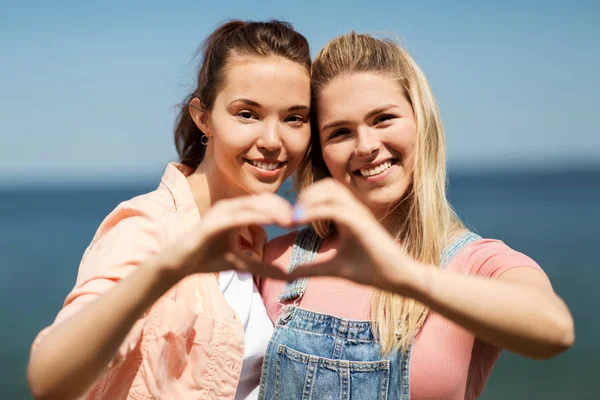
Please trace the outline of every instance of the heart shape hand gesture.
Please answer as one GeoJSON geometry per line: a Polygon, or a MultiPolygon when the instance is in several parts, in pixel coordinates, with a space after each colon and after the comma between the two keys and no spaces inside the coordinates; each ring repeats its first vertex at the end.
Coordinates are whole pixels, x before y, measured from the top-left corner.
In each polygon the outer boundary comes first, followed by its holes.
{"type": "Polygon", "coordinates": [[[182,276],[198,272],[217,272],[231,269],[251,272],[265,277],[288,280],[311,276],[334,276],[385,289],[396,287],[408,278],[411,269],[417,262],[407,255],[394,239],[376,219],[369,209],[363,204],[344,186],[330,179],[318,182],[301,193],[294,209],[286,200],[274,194],[247,196],[222,201],[215,204],[203,218],[202,223],[180,238],[171,250],[174,266],[182,276]],[[334,222],[337,232],[334,245],[336,251],[328,252],[328,257],[320,262],[299,267],[289,274],[280,268],[263,261],[263,251],[266,240],[266,233],[262,227],[272,225],[287,228],[293,228],[321,220],[334,222]]]}

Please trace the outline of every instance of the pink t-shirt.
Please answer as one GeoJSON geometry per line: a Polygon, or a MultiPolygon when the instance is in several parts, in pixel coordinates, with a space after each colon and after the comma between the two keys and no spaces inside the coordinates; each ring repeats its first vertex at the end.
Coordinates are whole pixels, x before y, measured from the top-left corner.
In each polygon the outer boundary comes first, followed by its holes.
{"type": "MultiPolygon", "coordinates": [[[[481,394],[493,367],[500,353],[500,349],[475,338],[471,333],[437,313],[432,312],[429,316],[417,337],[413,348],[410,370],[411,400],[438,399],[453,400],[474,399],[481,394]]],[[[372,288],[338,278],[326,277],[310,278],[307,289],[299,304],[302,308],[347,319],[369,320],[372,288]]],[[[517,267],[529,267],[541,270],[537,263],[527,256],[510,248],[501,241],[483,239],[471,243],[463,248],[454,258],[447,267],[450,271],[487,277],[494,279],[510,269],[517,267]]],[[[265,259],[287,270],[293,243],[297,233],[294,232],[272,240],[267,247],[265,259]]],[[[284,282],[267,279],[260,282],[260,290],[268,312],[271,319],[276,323],[282,311],[277,299],[284,289],[284,282]]],[[[331,250],[325,243],[317,256],[317,262],[322,254],[331,250]]]]}

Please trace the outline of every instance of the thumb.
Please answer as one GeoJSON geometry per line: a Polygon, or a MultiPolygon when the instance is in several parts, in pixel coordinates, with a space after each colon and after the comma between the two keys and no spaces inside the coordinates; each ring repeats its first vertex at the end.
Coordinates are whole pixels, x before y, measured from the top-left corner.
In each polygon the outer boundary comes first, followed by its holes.
{"type": "Polygon", "coordinates": [[[227,261],[233,266],[236,271],[249,272],[255,275],[259,275],[265,278],[268,278],[280,280],[285,280],[287,276],[285,271],[274,265],[262,262],[262,260],[256,260],[249,258],[242,258],[230,253],[226,255],[227,261]]]}
{"type": "Polygon", "coordinates": [[[287,274],[286,280],[291,281],[295,280],[299,278],[309,277],[324,276],[340,276],[340,269],[338,264],[335,259],[309,264],[304,264],[297,267],[292,271],[287,274]]]}

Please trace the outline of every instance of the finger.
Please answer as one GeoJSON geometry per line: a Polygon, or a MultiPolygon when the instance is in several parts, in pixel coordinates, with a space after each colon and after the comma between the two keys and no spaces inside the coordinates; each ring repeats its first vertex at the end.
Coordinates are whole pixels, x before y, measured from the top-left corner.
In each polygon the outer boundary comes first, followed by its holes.
{"type": "Polygon", "coordinates": [[[235,267],[235,270],[245,272],[249,272],[253,274],[257,274],[264,277],[280,280],[285,280],[287,275],[283,270],[278,267],[271,264],[265,263],[260,260],[255,260],[251,258],[243,258],[230,253],[225,256],[228,262],[235,267]]]}
{"type": "Polygon", "coordinates": [[[245,204],[247,210],[252,210],[263,213],[271,217],[274,223],[282,227],[289,227],[293,224],[292,217],[293,209],[291,204],[286,200],[279,196],[275,195],[269,195],[267,196],[259,196],[245,204]]]}
{"type": "Polygon", "coordinates": [[[236,244],[232,249],[234,253],[237,256],[243,259],[249,259],[257,261],[263,261],[263,248],[253,249],[255,248],[248,247],[241,244],[236,244]]]}
{"type": "Polygon", "coordinates": [[[339,265],[333,260],[328,261],[319,262],[308,264],[301,265],[297,267],[292,271],[288,273],[286,279],[289,281],[295,280],[299,278],[311,277],[328,276],[341,276],[339,265]]]}
{"type": "Polygon", "coordinates": [[[259,225],[251,225],[239,228],[239,232],[237,244],[238,250],[246,252],[249,251],[253,254],[257,254],[261,259],[264,252],[264,248],[267,240],[267,234],[264,228],[259,225]]]}
{"type": "Polygon", "coordinates": [[[301,225],[319,221],[332,221],[339,227],[350,227],[355,221],[361,217],[352,211],[335,204],[327,203],[313,203],[308,206],[301,205],[297,205],[294,211],[294,217],[296,224],[301,225]]]}
{"type": "MultiPolygon", "coordinates": [[[[290,223],[282,224],[279,217],[272,210],[250,209],[236,210],[225,210],[210,216],[210,222],[205,225],[206,229],[217,232],[224,231],[251,225],[277,225],[285,228],[289,227],[290,223]]],[[[291,220],[290,216],[287,220],[291,220]]]]}
{"type": "Polygon", "coordinates": [[[292,207],[289,202],[277,195],[273,194],[261,194],[263,195],[245,196],[229,203],[222,212],[227,214],[234,215],[241,212],[253,212],[269,217],[270,224],[276,224],[285,227],[290,225],[292,221],[292,207]]]}
{"type": "Polygon", "coordinates": [[[252,244],[254,250],[259,251],[260,249],[261,257],[264,250],[268,237],[267,233],[265,229],[259,225],[248,225],[248,230],[253,239],[252,244]]]}
{"type": "Polygon", "coordinates": [[[248,272],[248,270],[247,263],[241,258],[236,254],[232,252],[227,252],[229,253],[224,254],[224,258],[227,263],[227,264],[231,266],[231,269],[242,272],[248,272]]]}
{"type": "Polygon", "coordinates": [[[238,235],[240,239],[245,241],[246,242],[250,245],[252,242],[252,234],[250,231],[249,226],[243,226],[239,228],[238,229],[238,235]]]}
{"type": "MultiPolygon", "coordinates": [[[[341,217],[348,216],[356,219],[372,217],[371,213],[356,197],[340,184],[335,182],[327,182],[326,184],[320,185],[315,185],[302,194],[295,205],[293,217],[296,224],[303,224],[311,221],[306,218],[309,213],[305,211],[315,208],[327,207],[337,212],[330,217],[341,217]]],[[[342,219],[337,222],[343,222],[342,219]]]]}
{"type": "Polygon", "coordinates": [[[348,200],[353,200],[354,197],[350,191],[343,185],[330,178],[327,178],[319,181],[302,191],[298,196],[297,202],[303,204],[308,205],[308,204],[325,202],[339,204],[344,204],[348,202],[348,200]]]}
{"type": "Polygon", "coordinates": [[[266,263],[259,261],[250,260],[248,263],[248,267],[252,273],[268,278],[280,280],[287,280],[287,273],[280,268],[271,264],[266,263]]]}

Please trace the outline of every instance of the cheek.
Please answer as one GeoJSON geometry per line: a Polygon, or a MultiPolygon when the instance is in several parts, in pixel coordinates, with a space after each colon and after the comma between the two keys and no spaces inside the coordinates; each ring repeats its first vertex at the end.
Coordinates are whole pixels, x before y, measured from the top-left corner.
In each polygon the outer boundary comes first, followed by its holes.
{"type": "Polygon", "coordinates": [[[401,157],[401,164],[405,169],[412,170],[414,165],[415,145],[414,143],[404,143],[400,149],[401,157]]]}
{"type": "Polygon", "coordinates": [[[398,151],[404,160],[403,164],[407,165],[411,165],[417,142],[416,126],[412,123],[399,125],[398,129],[390,130],[387,136],[384,140],[398,151]]]}
{"type": "Polygon", "coordinates": [[[322,152],[323,154],[323,158],[328,169],[331,174],[333,178],[339,177],[346,172],[347,164],[347,160],[344,156],[344,152],[340,146],[332,145],[324,146],[322,152]]]}
{"type": "Polygon", "coordinates": [[[215,147],[215,157],[220,158],[224,156],[230,157],[235,156],[246,149],[250,147],[255,139],[255,128],[251,125],[245,125],[237,123],[222,123],[213,126],[213,137],[210,139],[214,141],[215,147]]]}
{"type": "Polygon", "coordinates": [[[295,163],[300,163],[304,157],[310,141],[310,127],[306,125],[306,128],[298,129],[284,127],[285,130],[282,136],[282,141],[284,149],[287,155],[293,159],[295,163]]]}
{"type": "Polygon", "coordinates": [[[409,138],[405,144],[403,157],[405,161],[404,165],[412,171],[414,167],[415,158],[416,142],[416,135],[413,137],[409,138]]]}

